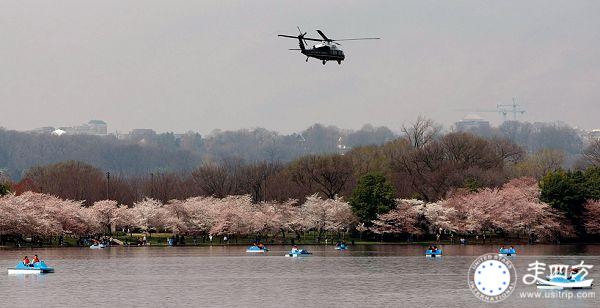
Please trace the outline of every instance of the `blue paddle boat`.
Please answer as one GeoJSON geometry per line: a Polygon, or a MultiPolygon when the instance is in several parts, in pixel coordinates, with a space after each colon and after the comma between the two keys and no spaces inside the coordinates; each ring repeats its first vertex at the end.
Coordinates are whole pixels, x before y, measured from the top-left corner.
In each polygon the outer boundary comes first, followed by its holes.
{"type": "Polygon", "coordinates": [[[303,249],[300,249],[296,250],[292,250],[284,256],[289,257],[294,257],[307,256],[313,254],[303,249]]]}
{"type": "Polygon", "coordinates": [[[498,255],[507,257],[514,256],[518,253],[516,251],[515,249],[511,247],[512,248],[500,248],[499,251],[498,255]]]}
{"type": "Polygon", "coordinates": [[[262,248],[258,246],[254,245],[247,248],[246,252],[251,253],[263,253],[269,251],[269,249],[263,246],[262,248]]]}
{"type": "MultiPolygon", "coordinates": [[[[561,272],[557,266],[551,273],[549,276],[546,276],[546,280],[540,280],[536,283],[538,289],[556,289],[560,290],[567,289],[587,289],[592,288],[594,279],[585,279],[588,274],[587,271],[580,271],[574,272],[572,271],[570,275],[565,274],[565,272],[561,272]]],[[[572,269],[575,270],[575,267],[572,269]]]]}
{"type": "Polygon", "coordinates": [[[434,250],[428,249],[427,251],[426,249],[425,256],[427,257],[431,257],[433,258],[438,257],[442,257],[442,253],[443,253],[441,249],[438,249],[434,250]]]}
{"type": "Polygon", "coordinates": [[[336,245],[335,249],[338,250],[347,250],[347,245],[343,243],[340,243],[342,244],[336,245]]]}
{"type": "Polygon", "coordinates": [[[102,249],[107,247],[107,246],[101,243],[96,243],[92,245],[88,248],[93,249],[102,249]]]}
{"type": "Polygon", "coordinates": [[[53,268],[46,265],[44,261],[34,263],[33,266],[31,266],[26,265],[22,262],[21,262],[14,267],[16,268],[9,268],[8,270],[8,274],[35,274],[50,273],[55,272],[53,268]]]}

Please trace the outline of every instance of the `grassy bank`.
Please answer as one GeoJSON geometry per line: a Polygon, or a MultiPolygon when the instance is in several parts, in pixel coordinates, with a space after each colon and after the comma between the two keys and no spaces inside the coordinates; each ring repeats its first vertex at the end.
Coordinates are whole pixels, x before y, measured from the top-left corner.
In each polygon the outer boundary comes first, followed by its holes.
{"type": "MultiPolygon", "coordinates": [[[[438,243],[435,237],[414,237],[410,240],[406,237],[400,237],[362,236],[358,234],[340,234],[334,233],[323,236],[319,242],[317,232],[307,232],[298,237],[294,233],[285,234],[285,238],[279,234],[260,237],[252,236],[230,236],[226,238],[222,236],[214,236],[211,241],[210,236],[178,236],[178,246],[247,245],[258,240],[267,245],[290,245],[294,244],[315,245],[330,245],[342,240],[348,243],[364,245],[373,244],[416,244],[425,245],[433,243],[444,244],[459,244],[459,237],[442,237],[438,243]]],[[[145,237],[146,245],[155,246],[168,246],[168,238],[175,238],[172,233],[129,233],[117,232],[105,237],[111,237],[131,246],[138,246],[145,237]]],[[[44,246],[51,247],[64,247],[85,246],[79,238],[66,236],[61,239],[57,237],[41,240],[32,240],[24,239],[17,241],[9,241],[4,243],[4,247],[40,247],[44,246]]],[[[505,237],[498,237],[494,236],[488,237],[484,240],[480,237],[465,237],[468,244],[526,244],[527,240],[523,238],[505,237]]]]}

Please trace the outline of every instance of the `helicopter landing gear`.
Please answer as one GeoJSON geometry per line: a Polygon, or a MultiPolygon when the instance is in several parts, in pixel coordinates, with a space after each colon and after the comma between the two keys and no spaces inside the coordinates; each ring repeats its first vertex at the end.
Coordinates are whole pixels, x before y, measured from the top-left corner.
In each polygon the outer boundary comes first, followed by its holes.
{"type": "Polygon", "coordinates": [[[340,66],[341,64],[341,60],[339,60],[337,61],[340,66]]]}
{"type": "Polygon", "coordinates": [[[309,58],[307,56],[306,61],[307,63],[309,59],[309,58]]]}
{"type": "Polygon", "coordinates": [[[323,60],[322,63],[324,66],[326,64],[326,60],[323,60]]]}

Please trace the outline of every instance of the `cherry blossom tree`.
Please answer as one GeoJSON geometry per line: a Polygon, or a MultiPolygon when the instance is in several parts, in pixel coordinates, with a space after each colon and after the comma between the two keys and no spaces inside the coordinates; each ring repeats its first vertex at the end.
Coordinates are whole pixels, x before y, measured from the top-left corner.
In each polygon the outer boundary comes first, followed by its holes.
{"type": "Polygon", "coordinates": [[[167,223],[169,227],[173,232],[190,235],[196,235],[206,233],[211,229],[214,220],[213,209],[218,199],[211,197],[195,197],[184,200],[172,200],[164,206],[167,211],[167,223]]]}
{"type": "Polygon", "coordinates": [[[114,219],[115,228],[124,230],[124,232],[131,229],[131,228],[135,227],[135,211],[133,207],[129,207],[122,205],[115,210],[115,221],[114,219]]]}
{"type": "Polygon", "coordinates": [[[222,199],[215,200],[214,209],[213,213],[215,221],[210,231],[211,234],[222,235],[246,235],[250,233],[252,229],[250,221],[253,215],[252,210],[251,196],[247,195],[240,196],[228,196],[222,199]]]}
{"type": "Polygon", "coordinates": [[[0,234],[5,234],[22,235],[43,238],[47,238],[69,232],[78,235],[89,233],[95,226],[93,219],[83,213],[82,203],[68,200],[62,200],[56,197],[38,193],[26,192],[18,196],[11,194],[0,198],[0,234]]]}
{"type": "Polygon", "coordinates": [[[422,230],[418,226],[419,221],[418,218],[422,209],[422,204],[412,202],[409,200],[396,200],[396,207],[385,214],[380,214],[377,219],[373,221],[373,224],[370,230],[378,234],[423,234],[422,230]]]}
{"type": "Polygon", "coordinates": [[[300,216],[300,207],[298,204],[298,200],[294,199],[290,199],[282,203],[276,205],[275,210],[277,216],[280,221],[279,225],[281,234],[283,239],[285,240],[285,235],[287,231],[291,231],[295,233],[297,239],[300,239],[301,233],[305,230],[304,225],[300,216]]]}
{"type": "Polygon", "coordinates": [[[258,238],[262,238],[271,233],[275,233],[280,231],[282,227],[283,222],[282,220],[283,216],[282,212],[277,210],[278,204],[269,202],[262,202],[258,204],[254,204],[252,209],[253,213],[251,220],[251,232],[257,234],[258,238]]]}
{"type": "Polygon", "coordinates": [[[104,232],[111,233],[111,229],[115,224],[118,218],[118,205],[116,201],[110,200],[104,200],[100,201],[96,201],[91,207],[92,213],[96,219],[103,229],[104,232]]]}
{"type": "MultiPolygon", "coordinates": [[[[38,239],[50,239],[54,236],[65,234],[83,236],[108,232],[112,226],[119,228],[138,228],[147,232],[153,229],[188,235],[206,234],[240,236],[253,234],[262,237],[280,233],[284,239],[287,231],[293,231],[298,238],[304,231],[316,230],[318,242],[328,232],[348,231],[352,227],[365,232],[366,225],[356,227],[357,219],[348,203],[340,198],[323,199],[315,195],[310,196],[299,206],[297,201],[253,203],[250,195],[228,196],[224,198],[208,197],[195,197],[182,200],[172,200],[163,205],[159,200],[147,199],[134,203],[133,207],[119,206],[116,201],[108,200],[97,201],[90,207],[84,207],[82,201],[65,200],[46,194],[25,192],[20,195],[10,194],[0,197],[0,236],[11,235],[32,237],[38,239]]],[[[447,199],[432,203],[415,200],[396,200],[396,207],[389,212],[378,216],[369,230],[378,234],[411,234],[436,233],[441,229],[464,234],[480,234],[484,232],[524,235],[531,240],[542,239],[548,240],[574,235],[573,228],[561,213],[539,199],[540,191],[536,180],[532,178],[517,178],[498,188],[485,188],[473,193],[458,191],[447,199]]],[[[589,201],[586,205],[587,215],[585,226],[590,234],[600,234],[600,201],[589,201]]]]}
{"type": "Polygon", "coordinates": [[[530,239],[537,238],[552,239],[558,236],[570,236],[574,233],[572,226],[566,222],[565,217],[547,204],[539,201],[539,188],[536,181],[531,178],[520,178],[508,182],[499,189],[491,188],[486,188],[472,194],[460,194],[439,202],[439,206],[446,207],[442,210],[433,206],[437,212],[430,212],[425,216],[429,215],[430,222],[460,233],[480,233],[485,231],[494,232],[501,231],[501,232],[527,235],[530,239]]]}
{"type": "Polygon", "coordinates": [[[532,178],[519,178],[508,182],[500,188],[486,188],[474,193],[459,192],[447,199],[434,203],[426,203],[416,200],[397,200],[397,207],[386,214],[380,215],[373,223],[371,231],[380,234],[388,233],[397,234],[403,233],[420,234],[426,231],[433,234],[442,229],[464,234],[480,234],[484,232],[515,234],[524,234],[531,240],[540,239],[553,239],[561,236],[566,237],[572,236],[574,231],[563,215],[547,204],[539,201],[540,191],[536,180],[532,178]]]}
{"type": "Polygon", "coordinates": [[[423,206],[423,214],[429,226],[429,232],[433,233],[440,229],[457,232],[456,231],[454,223],[457,219],[453,218],[457,215],[456,208],[448,206],[443,202],[436,202],[434,203],[428,203],[423,206]]]}
{"type": "Polygon", "coordinates": [[[135,203],[132,212],[132,216],[135,226],[141,229],[146,232],[153,228],[157,229],[166,227],[167,223],[166,222],[166,211],[160,201],[153,199],[147,198],[142,201],[135,203]]]}
{"type": "Polygon", "coordinates": [[[304,225],[307,229],[311,229],[317,231],[317,241],[320,241],[323,235],[327,231],[335,231],[348,230],[349,228],[357,223],[357,219],[353,213],[349,204],[340,198],[330,199],[322,199],[316,194],[309,197],[301,207],[300,212],[300,216],[304,225]]]}
{"type": "Polygon", "coordinates": [[[585,218],[585,226],[587,233],[596,235],[600,234],[600,200],[589,200],[585,206],[586,213],[585,218]]]}

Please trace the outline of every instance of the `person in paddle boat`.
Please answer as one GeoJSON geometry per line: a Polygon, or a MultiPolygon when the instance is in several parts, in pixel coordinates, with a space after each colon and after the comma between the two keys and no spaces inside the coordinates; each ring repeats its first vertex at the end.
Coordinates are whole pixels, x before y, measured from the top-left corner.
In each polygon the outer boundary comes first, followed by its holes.
{"type": "Polygon", "coordinates": [[[35,255],[34,256],[34,257],[32,261],[32,265],[36,265],[35,264],[40,262],[40,261],[37,254],[35,255]]]}
{"type": "Polygon", "coordinates": [[[512,252],[516,252],[516,251],[513,246],[510,246],[510,251],[512,252]]]}
{"type": "Polygon", "coordinates": [[[256,246],[260,249],[263,250],[265,249],[264,243],[263,245],[260,241],[256,246]]]}
{"type": "Polygon", "coordinates": [[[503,253],[505,249],[504,246],[501,246],[499,250],[500,253],[503,253]]]}
{"type": "Polygon", "coordinates": [[[295,245],[294,245],[291,250],[291,253],[298,253],[300,252],[297,246],[295,245]]]}
{"type": "Polygon", "coordinates": [[[569,275],[567,278],[568,279],[573,279],[573,276],[576,276],[578,272],[579,274],[580,268],[578,268],[574,267],[573,269],[572,267],[569,275]]]}
{"type": "Polygon", "coordinates": [[[33,265],[30,261],[28,257],[29,256],[25,256],[23,260],[24,261],[22,261],[25,266],[33,267],[33,265]]]}

